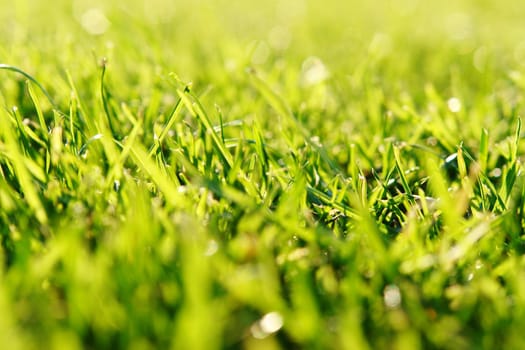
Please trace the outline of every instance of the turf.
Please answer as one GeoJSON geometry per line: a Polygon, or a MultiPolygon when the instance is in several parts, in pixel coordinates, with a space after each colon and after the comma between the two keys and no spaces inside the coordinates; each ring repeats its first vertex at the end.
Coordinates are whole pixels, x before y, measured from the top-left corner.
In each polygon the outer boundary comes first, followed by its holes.
{"type": "Polygon", "coordinates": [[[513,0],[457,1],[447,4],[437,1],[399,0],[368,2],[330,0],[248,1],[199,0],[170,3],[162,0],[68,1],[3,1],[0,24],[0,349],[295,349],[525,349],[525,271],[523,147],[521,119],[525,86],[525,5],[513,0]]]}

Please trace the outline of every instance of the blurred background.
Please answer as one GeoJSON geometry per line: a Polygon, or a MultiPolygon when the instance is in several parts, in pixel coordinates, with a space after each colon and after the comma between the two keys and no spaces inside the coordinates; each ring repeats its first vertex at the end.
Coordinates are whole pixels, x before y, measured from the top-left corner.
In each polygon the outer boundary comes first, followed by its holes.
{"type": "Polygon", "coordinates": [[[296,69],[310,56],[318,57],[330,71],[352,74],[363,61],[396,62],[398,73],[418,72],[422,80],[445,78],[452,65],[468,61],[472,74],[503,65],[521,68],[525,65],[525,26],[521,25],[525,12],[525,4],[519,1],[465,0],[451,2],[407,0],[358,1],[270,0],[265,2],[212,0],[178,1],[146,0],[118,1],[57,0],[52,3],[36,0],[21,0],[3,5],[0,17],[2,47],[0,53],[0,60],[23,66],[37,66],[40,60],[51,59],[69,70],[84,65],[94,56],[108,56],[116,64],[126,66],[130,72],[140,71],[133,65],[161,66],[193,79],[209,74],[208,70],[224,68],[229,70],[249,64],[271,70],[287,64],[296,69]],[[431,57],[444,55],[453,59],[447,60],[447,66],[439,66],[431,57]],[[32,52],[32,47],[47,48],[46,52],[32,52]],[[88,60],[78,62],[79,52],[88,60]]]}
{"type": "MultiPolygon", "coordinates": [[[[340,102],[361,100],[370,86],[378,88],[384,96],[419,110],[426,107],[429,94],[439,95],[444,101],[459,95],[464,107],[469,108],[469,101],[487,100],[487,104],[493,104],[495,96],[511,109],[521,104],[522,98],[513,87],[524,87],[525,55],[525,2],[510,0],[462,0],[451,2],[407,0],[357,1],[271,0],[267,1],[211,0],[177,1],[149,0],[114,1],[59,0],[52,3],[36,0],[19,0],[2,6],[0,17],[0,61],[20,67],[47,81],[51,89],[68,88],[65,72],[69,72],[79,84],[90,82],[98,74],[100,58],[108,58],[110,78],[122,95],[144,100],[147,91],[170,72],[174,72],[185,81],[191,81],[202,91],[214,86],[210,96],[211,102],[230,106],[243,99],[242,84],[248,67],[263,73],[266,80],[282,94],[295,111],[307,106],[347,117],[361,113],[340,102]],[[233,84],[241,89],[230,89],[233,84]]],[[[249,114],[248,110],[231,110],[225,118],[249,114]]],[[[497,120],[484,117],[483,126],[494,126],[497,120]]],[[[68,96],[60,95],[66,104],[68,96]]]]}

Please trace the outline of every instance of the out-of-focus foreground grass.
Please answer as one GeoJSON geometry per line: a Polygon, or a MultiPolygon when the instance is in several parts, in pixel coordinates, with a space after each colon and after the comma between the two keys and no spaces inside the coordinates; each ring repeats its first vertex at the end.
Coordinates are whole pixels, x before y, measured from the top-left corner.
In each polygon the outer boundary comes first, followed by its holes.
{"type": "Polygon", "coordinates": [[[76,348],[273,349],[286,348],[399,349],[436,348],[465,349],[524,348],[525,296],[523,148],[520,117],[525,87],[525,4],[512,0],[443,2],[408,0],[367,2],[328,0],[210,1],[53,1],[3,1],[0,18],[0,347],[7,349],[76,348]]]}

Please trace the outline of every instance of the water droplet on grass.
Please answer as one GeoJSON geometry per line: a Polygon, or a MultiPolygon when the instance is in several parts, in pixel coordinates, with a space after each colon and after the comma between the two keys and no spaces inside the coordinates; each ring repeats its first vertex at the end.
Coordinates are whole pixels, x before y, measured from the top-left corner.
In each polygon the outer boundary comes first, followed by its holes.
{"type": "Polygon", "coordinates": [[[260,326],[262,331],[268,334],[274,333],[281,329],[283,325],[283,317],[277,312],[271,312],[267,314],[260,320],[260,326]]]}
{"type": "Polygon", "coordinates": [[[301,80],[302,85],[309,86],[317,84],[322,82],[328,78],[329,74],[328,70],[324,64],[319,58],[315,57],[309,57],[304,61],[302,65],[301,80]]]}
{"type": "Polygon", "coordinates": [[[452,97],[447,101],[447,105],[450,111],[454,113],[456,113],[460,111],[462,106],[461,102],[458,98],[454,97],[452,97]]]}
{"type": "Polygon", "coordinates": [[[502,170],[499,168],[494,168],[493,170],[488,173],[489,177],[497,178],[501,177],[502,174],[502,170]]]}
{"type": "Polygon", "coordinates": [[[211,256],[215,254],[218,250],[219,246],[216,240],[210,240],[208,243],[205,253],[204,252],[205,256],[211,256]]]}
{"type": "Polygon", "coordinates": [[[276,332],[282,328],[283,324],[283,319],[281,315],[277,312],[270,312],[262,317],[261,319],[253,324],[250,329],[253,337],[259,339],[263,339],[276,332]]]}
{"type": "Polygon", "coordinates": [[[384,292],[384,301],[385,305],[389,308],[396,308],[400,306],[402,299],[401,293],[399,288],[395,285],[389,285],[385,287],[384,292]]]}
{"type": "Polygon", "coordinates": [[[96,35],[100,35],[106,32],[110,25],[109,21],[103,12],[103,11],[97,8],[91,8],[84,12],[81,17],[80,20],[82,26],[89,34],[96,35]]]}

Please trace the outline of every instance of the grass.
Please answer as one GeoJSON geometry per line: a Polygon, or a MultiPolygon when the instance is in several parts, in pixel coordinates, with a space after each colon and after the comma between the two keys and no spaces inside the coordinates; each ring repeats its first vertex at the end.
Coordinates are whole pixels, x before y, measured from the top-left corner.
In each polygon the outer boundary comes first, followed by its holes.
{"type": "Polygon", "coordinates": [[[367,4],[326,0],[321,3],[303,0],[265,2],[209,0],[168,3],[162,0],[45,2],[23,0],[4,5],[0,17],[0,236],[0,347],[5,349],[74,348],[275,349],[283,348],[342,349],[517,349],[525,347],[525,243],[522,112],[525,81],[524,6],[511,0],[474,2],[463,0],[448,4],[399,0],[367,4]]]}

